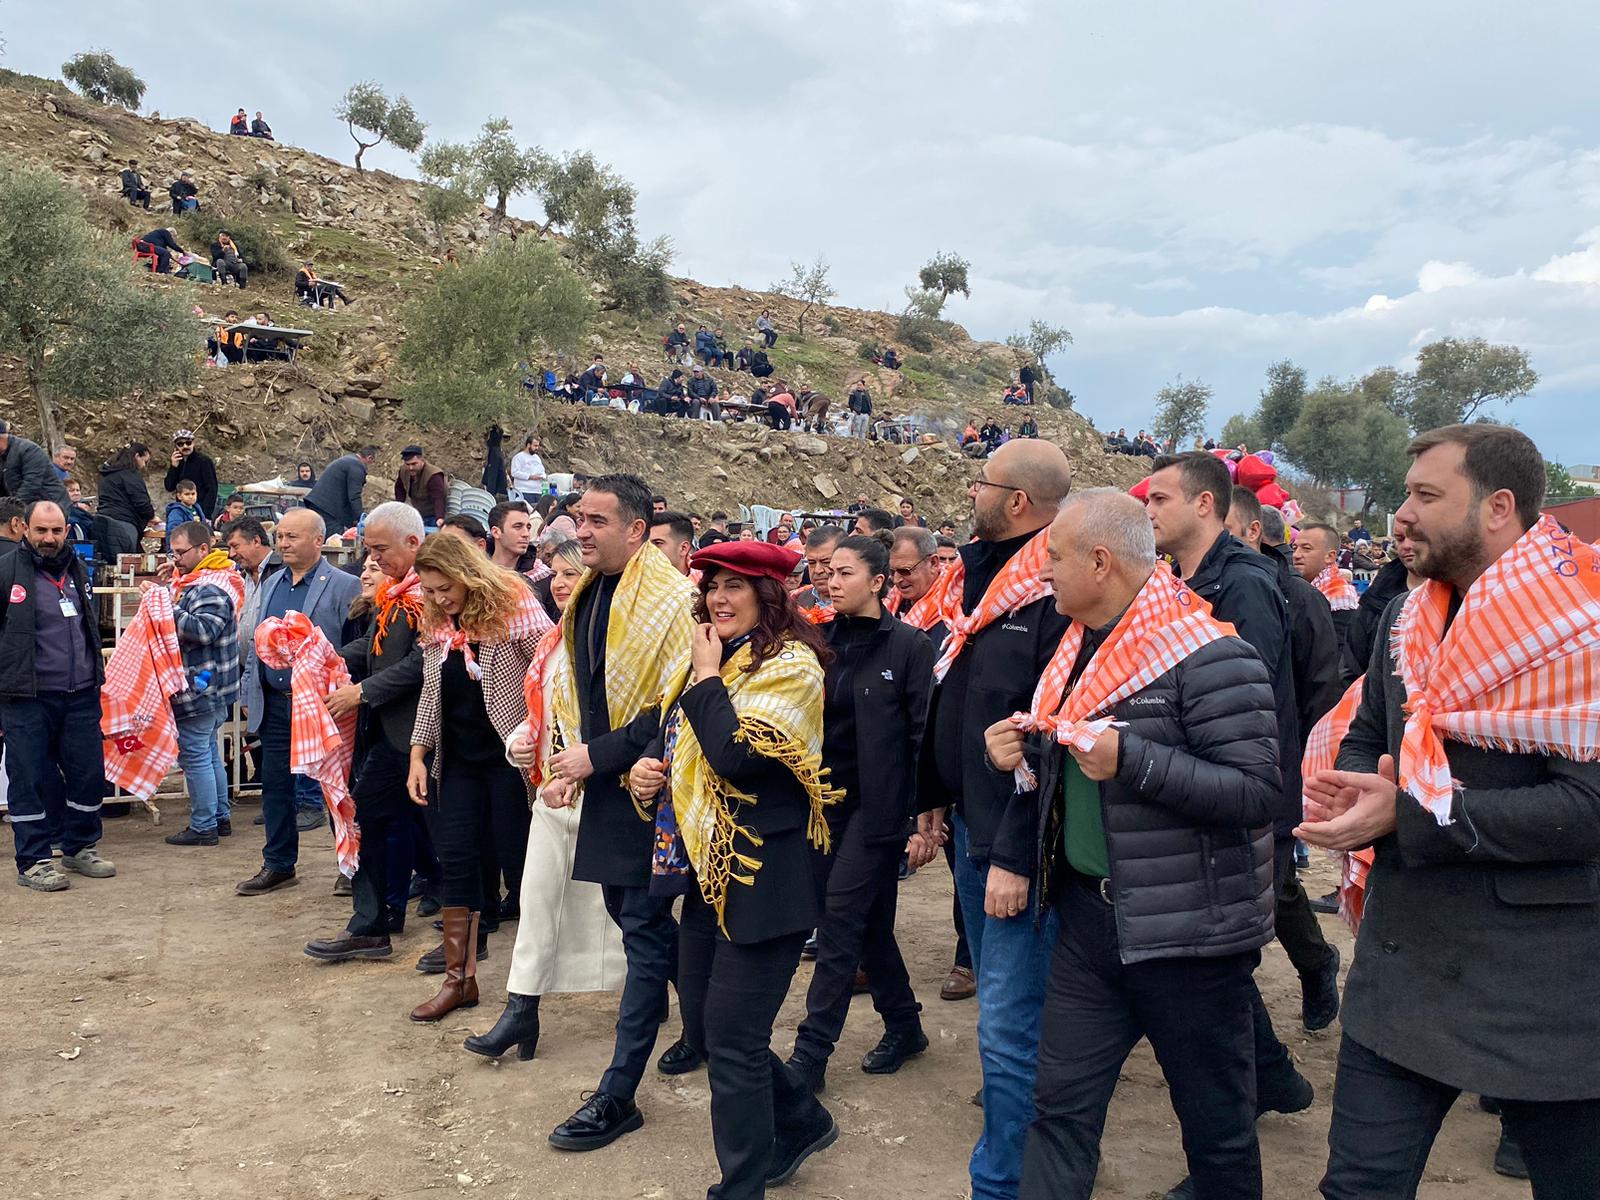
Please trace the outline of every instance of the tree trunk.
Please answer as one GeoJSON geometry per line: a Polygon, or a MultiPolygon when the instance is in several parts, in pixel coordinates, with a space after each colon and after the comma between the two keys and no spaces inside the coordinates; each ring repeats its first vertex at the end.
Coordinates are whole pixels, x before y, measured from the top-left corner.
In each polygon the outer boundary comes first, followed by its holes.
{"type": "Polygon", "coordinates": [[[39,444],[52,454],[62,444],[59,419],[51,392],[43,379],[43,354],[35,353],[29,355],[26,371],[27,380],[35,402],[40,421],[39,444]]]}
{"type": "Polygon", "coordinates": [[[502,189],[497,191],[497,201],[495,212],[497,218],[503,220],[507,218],[508,193],[502,189]]]}

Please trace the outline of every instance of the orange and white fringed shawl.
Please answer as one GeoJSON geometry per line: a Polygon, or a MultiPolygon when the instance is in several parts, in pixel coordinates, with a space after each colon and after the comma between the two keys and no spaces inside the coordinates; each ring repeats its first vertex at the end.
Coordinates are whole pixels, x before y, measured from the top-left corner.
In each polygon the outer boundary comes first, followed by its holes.
{"type": "MultiPolygon", "coordinates": [[[[1214,619],[1208,603],[1196,595],[1165,566],[1158,564],[1069,691],[1067,684],[1082,648],[1086,628],[1076,620],[1071,623],[1040,679],[1029,712],[1013,714],[1011,722],[1025,731],[1040,730],[1060,743],[1088,752],[1114,720],[1109,717],[1095,717],[1146,687],[1207,644],[1236,634],[1233,626],[1214,619]]],[[[1019,790],[1030,790],[1038,785],[1025,763],[1015,772],[1019,790]]]]}
{"type": "Polygon", "coordinates": [[[890,595],[892,613],[905,623],[925,632],[943,620],[942,604],[944,575],[952,568],[943,567],[926,593],[902,612],[900,610],[903,605],[898,589],[891,588],[890,595]]]}
{"type": "MultiPolygon", "coordinates": [[[[1363,692],[1364,675],[1353,682],[1336,705],[1318,721],[1306,739],[1302,762],[1303,779],[1310,781],[1319,771],[1335,769],[1338,752],[1358,710],[1363,692]]],[[[1366,879],[1374,859],[1373,849],[1368,847],[1350,852],[1332,852],[1341,869],[1338,891],[1339,913],[1353,932],[1357,932],[1364,909],[1366,879]]]]}
{"type": "Polygon", "coordinates": [[[333,826],[339,870],[348,877],[353,876],[359,863],[360,834],[348,785],[358,715],[354,710],[335,720],[324,705],[326,695],[350,682],[349,670],[327,638],[304,613],[291,611],[281,618],[267,618],[257,626],[254,637],[257,656],[268,668],[291,670],[291,719],[290,772],[309,776],[320,783],[333,826]]]}
{"type": "Polygon", "coordinates": [[[172,591],[156,586],[145,593],[136,614],[108,660],[101,695],[105,777],[145,802],[153,795],[178,758],[177,728],[169,700],[189,687],[177,642],[172,591]]]}
{"type": "Polygon", "coordinates": [[[178,578],[172,586],[173,600],[178,601],[189,586],[203,585],[216,586],[231,598],[236,620],[244,602],[245,587],[243,578],[225,552],[214,549],[198,563],[195,570],[178,578]]]}
{"type": "Polygon", "coordinates": [[[401,580],[385,579],[378,587],[375,598],[376,626],[373,641],[374,652],[380,650],[385,636],[397,618],[408,624],[414,629],[420,628],[423,610],[423,599],[418,578],[414,570],[409,570],[401,580]]]}
{"type": "Polygon", "coordinates": [[[1039,578],[1047,557],[1048,525],[1022,546],[994,577],[971,614],[961,612],[965,563],[959,557],[939,579],[929,593],[939,597],[935,604],[949,631],[935,665],[934,676],[937,683],[942,681],[970,638],[1003,616],[1052,593],[1051,586],[1039,578]]]}
{"type": "Polygon", "coordinates": [[[1544,753],[1584,762],[1600,761],[1600,551],[1576,538],[1546,514],[1468,588],[1455,619],[1444,629],[1452,588],[1440,581],[1428,581],[1411,593],[1393,630],[1392,645],[1397,668],[1408,694],[1399,766],[1399,782],[1443,824],[1450,824],[1454,785],[1442,738],[1512,753],[1544,753]]]}
{"type": "MultiPolygon", "coordinates": [[[[545,685],[557,654],[562,651],[562,634],[559,626],[554,626],[544,634],[536,648],[524,680],[527,715],[525,727],[526,735],[542,756],[544,745],[544,729],[554,715],[545,711],[545,685]]],[[[543,781],[543,760],[538,756],[527,772],[532,784],[537,788],[543,781]]]]}
{"type": "MultiPolygon", "coordinates": [[[[546,633],[555,626],[543,606],[529,589],[524,588],[516,610],[507,621],[507,629],[502,641],[518,641],[532,636],[546,633]]],[[[474,680],[481,680],[482,670],[471,647],[471,641],[467,632],[446,621],[435,627],[431,635],[447,656],[452,651],[460,651],[468,674],[474,680]]]]}
{"type": "Polygon", "coordinates": [[[1332,611],[1354,611],[1359,605],[1359,595],[1351,582],[1345,578],[1337,567],[1329,565],[1320,572],[1314,581],[1314,585],[1328,601],[1332,611]]]}

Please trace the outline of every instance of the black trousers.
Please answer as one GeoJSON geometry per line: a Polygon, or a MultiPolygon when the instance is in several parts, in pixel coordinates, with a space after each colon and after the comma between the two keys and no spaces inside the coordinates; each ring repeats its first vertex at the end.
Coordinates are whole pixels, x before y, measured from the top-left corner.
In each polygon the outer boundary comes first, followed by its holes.
{"type": "MultiPolygon", "coordinates": [[[[1340,1045],[1329,1135],[1330,1162],[1319,1188],[1325,1200],[1410,1200],[1415,1197],[1432,1146],[1447,1111],[1459,1096],[1459,1089],[1418,1074],[1377,1055],[1345,1035],[1340,1045]]],[[[1535,1102],[1500,1099],[1505,1130],[1521,1147],[1531,1177],[1533,1200],[1591,1200],[1600,1195],[1600,1100],[1535,1102]]]]}
{"type": "MultiPolygon", "coordinates": [[[[619,1003],[613,1059],[600,1080],[599,1090],[625,1100],[633,1098],[649,1061],[667,1005],[667,985],[678,979],[679,929],[671,911],[672,898],[652,896],[647,886],[602,885],[607,912],[621,931],[627,972],[619,1003]]],[[[688,1013],[686,1004],[684,1016],[687,1027],[688,1013]]]]}
{"type": "MultiPolygon", "coordinates": [[[[353,793],[361,836],[361,851],[357,870],[352,882],[353,914],[346,930],[356,936],[377,936],[391,931],[391,893],[395,890],[387,844],[396,826],[414,819],[404,810],[415,807],[406,792],[410,753],[395,748],[381,730],[375,730],[355,777],[353,793]]],[[[399,916],[403,922],[405,901],[401,901],[399,916]]]]}
{"type": "MultiPolygon", "coordinates": [[[[970,948],[967,938],[963,914],[959,899],[952,886],[952,897],[953,923],[957,939],[953,966],[972,971],[973,967],[970,948]]],[[[955,874],[954,841],[953,837],[946,840],[943,851],[953,879],[955,874]]]]}
{"type": "Polygon", "coordinates": [[[787,430],[792,429],[793,415],[785,405],[775,401],[770,401],[767,406],[771,427],[775,430],[787,430]]]}
{"type": "Polygon", "coordinates": [[[1043,1007],[1035,1093],[1036,1115],[1025,1140],[1019,1200],[1088,1200],[1095,1180],[1106,1113],[1123,1064],[1141,1037],[1148,1038],[1166,1079],[1198,1200],[1260,1200],[1263,1194],[1260,1158],[1255,1129],[1255,1086],[1248,996],[1259,954],[1255,951],[1222,957],[1158,959],[1124,966],[1120,960],[1113,908],[1075,878],[1062,886],[1060,928],[1043,1007]]]}
{"type": "Polygon", "coordinates": [[[1303,980],[1326,966],[1332,951],[1322,932],[1315,913],[1310,906],[1310,900],[1299,880],[1294,864],[1294,844],[1292,840],[1280,839],[1275,846],[1275,884],[1277,890],[1275,920],[1276,937],[1303,980]]]}
{"type": "Polygon", "coordinates": [[[679,992],[687,1028],[691,1021],[703,1032],[711,1094],[712,1141],[723,1177],[707,1191],[707,1200],[759,1200],[766,1194],[765,1179],[771,1160],[775,1127],[774,1096],[793,1090],[783,1078],[783,1066],[771,1051],[772,1028],[795,972],[806,936],[803,931],[752,944],[734,944],[721,933],[714,913],[694,887],[685,898],[679,948],[679,992]]]}
{"type": "Polygon", "coordinates": [[[826,885],[822,917],[816,933],[818,952],[807,996],[807,1015],[798,1029],[794,1056],[812,1064],[826,1064],[843,1029],[849,1011],[857,965],[866,970],[875,1008],[889,1031],[918,1027],[920,1011],[894,934],[901,844],[867,845],[864,836],[865,822],[857,813],[838,834],[826,885]]]}
{"type": "Polygon", "coordinates": [[[526,787],[521,772],[506,762],[488,764],[452,763],[447,756],[440,773],[436,818],[432,828],[442,871],[441,902],[446,907],[465,907],[482,913],[487,898],[485,866],[494,863],[500,850],[518,855],[517,877],[520,882],[520,863],[525,851],[529,819],[526,787]]]}

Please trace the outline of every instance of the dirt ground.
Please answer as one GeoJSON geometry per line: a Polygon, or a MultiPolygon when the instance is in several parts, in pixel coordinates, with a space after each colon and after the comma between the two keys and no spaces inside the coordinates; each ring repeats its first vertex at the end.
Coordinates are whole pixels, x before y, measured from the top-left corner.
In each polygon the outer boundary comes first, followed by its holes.
{"type": "MultiPolygon", "coordinates": [[[[319,965],[301,954],[304,941],[342,926],[349,904],[330,895],[336,869],[326,828],[303,838],[300,886],[261,898],[236,898],[232,885],[257,870],[262,837],[249,806],[236,811],[236,835],[216,848],[167,848],[160,838],[182,824],[181,805],[156,829],[141,815],[109,822],[101,849],[120,869],[113,881],[75,879],[69,892],[44,896],[7,885],[0,895],[0,1005],[12,1018],[0,1025],[0,1178],[7,1197],[154,1198],[384,1198],[468,1194],[501,1200],[577,1197],[696,1200],[715,1177],[704,1072],[670,1080],[650,1072],[638,1094],[646,1127],[596,1154],[561,1155],[544,1138],[594,1084],[610,1053],[614,995],[550,998],[536,1061],[493,1064],[461,1050],[461,1039],[498,1015],[510,954],[510,930],[495,935],[479,976],[485,1001],[434,1026],[411,1025],[406,1012],[434,989],[412,964],[435,940],[430,924],[413,920],[388,961],[319,965]]],[[[936,996],[951,956],[950,878],[941,860],[902,886],[900,932],[933,1046],[895,1077],[867,1077],[854,1067],[879,1032],[869,1001],[858,999],[823,1096],[842,1128],[838,1144],[810,1161],[784,1193],[799,1200],[959,1200],[967,1195],[966,1159],[980,1126],[974,1002],[941,1003],[936,996]]],[[[1280,949],[1269,948],[1260,981],[1279,1028],[1317,1090],[1317,1104],[1303,1115],[1264,1117],[1260,1130],[1269,1199],[1312,1198],[1323,1165],[1337,1031],[1307,1036],[1298,1025],[1298,985],[1280,949]]],[[[1109,1118],[1098,1196],[1149,1200],[1184,1174],[1178,1134],[1158,1069],[1144,1046],[1130,1059],[1109,1118]]],[[[1498,1125],[1464,1098],[1448,1119],[1420,1194],[1427,1200],[1518,1200],[1529,1190],[1490,1171],[1498,1125]]],[[[809,966],[802,964],[774,1040],[786,1052],[801,1012],[809,966]]],[[[1350,939],[1337,919],[1323,918],[1348,958],[1350,939]]],[[[1320,865],[1310,886],[1324,892],[1332,876],[1320,865]]],[[[677,1033],[676,1015],[663,1029],[662,1049],[677,1033]]]]}

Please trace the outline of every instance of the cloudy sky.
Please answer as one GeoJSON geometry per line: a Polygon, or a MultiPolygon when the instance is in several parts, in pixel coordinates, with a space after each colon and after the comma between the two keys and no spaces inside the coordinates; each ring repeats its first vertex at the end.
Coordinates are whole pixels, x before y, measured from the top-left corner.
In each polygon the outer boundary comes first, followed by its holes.
{"type": "MultiPolygon", "coordinates": [[[[436,138],[467,138],[487,115],[508,115],[521,138],[553,150],[590,148],[639,186],[642,226],[674,238],[678,271],[708,282],[764,287],[821,250],[845,304],[897,308],[918,267],[935,249],[957,250],[973,263],[973,295],[948,310],[978,336],[1000,338],[1036,317],[1069,327],[1077,340],[1052,366],[1100,425],[1144,424],[1156,389],[1179,374],[1214,386],[1213,425],[1254,404],[1268,362],[1290,356],[1316,377],[1407,364],[1416,347],[1439,336],[1479,336],[1526,346],[1543,381],[1512,413],[1552,458],[1600,463],[1600,90],[1593,62],[1600,10],[1591,0],[1284,3],[1280,0],[593,0],[534,3],[284,0],[245,18],[184,24],[164,43],[124,2],[4,0],[0,15],[10,69],[52,75],[73,51],[103,45],[148,80],[146,108],[224,123],[237,106],[265,110],[280,138],[347,159],[353,147],[329,110],[348,83],[370,77],[409,95],[436,138]]],[[[410,174],[409,157],[380,147],[368,160],[410,174]]]]}

